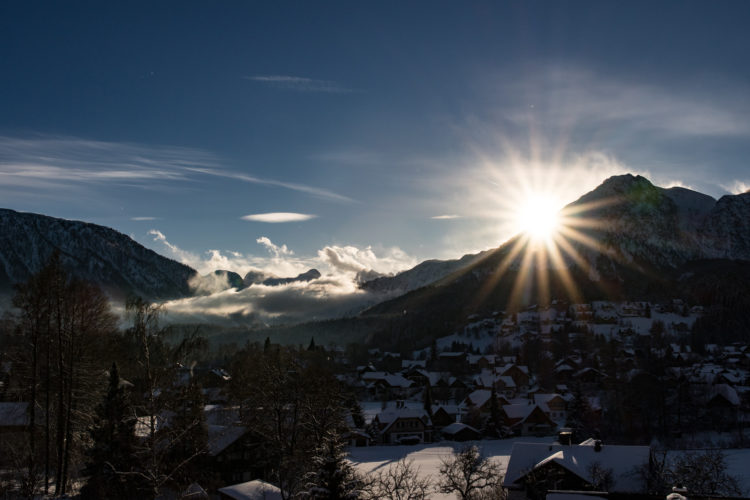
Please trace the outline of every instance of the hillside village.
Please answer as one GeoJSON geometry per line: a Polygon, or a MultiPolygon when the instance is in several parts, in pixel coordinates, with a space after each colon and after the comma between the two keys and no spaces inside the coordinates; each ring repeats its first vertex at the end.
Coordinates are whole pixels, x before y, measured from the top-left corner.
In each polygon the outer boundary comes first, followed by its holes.
{"type": "MultiPolygon", "coordinates": [[[[561,429],[568,437],[569,444],[581,442],[631,447],[635,450],[657,448],[746,447],[745,429],[750,413],[750,346],[736,342],[730,345],[698,344],[690,331],[703,310],[674,300],[666,305],[642,302],[573,304],[553,303],[547,308],[533,307],[511,314],[497,313],[488,318],[472,317],[462,331],[434,341],[429,347],[408,353],[316,346],[314,340],[300,352],[302,367],[322,363],[329,367],[347,398],[343,438],[350,447],[381,445],[415,445],[445,441],[460,442],[513,437],[548,437],[554,441],[561,429]],[[721,434],[721,442],[707,442],[708,431],[721,434]],[[355,364],[351,356],[365,357],[365,363],[355,364]]],[[[271,481],[273,440],[257,426],[264,417],[251,410],[254,386],[239,388],[238,365],[210,359],[191,367],[177,366],[173,387],[200,387],[207,447],[202,467],[213,472],[211,484],[218,488],[257,479],[271,481]]],[[[22,401],[16,367],[10,359],[3,360],[0,382],[0,435],[5,443],[21,439],[30,426],[28,402],[22,401]]],[[[134,431],[137,439],[148,440],[152,418],[141,409],[134,431]]],[[[156,427],[168,429],[176,416],[173,410],[156,415],[156,427]]],[[[266,353],[286,350],[268,339],[262,349],[266,353]]],[[[606,466],[607,452],[596,456],[606,466]]]]}

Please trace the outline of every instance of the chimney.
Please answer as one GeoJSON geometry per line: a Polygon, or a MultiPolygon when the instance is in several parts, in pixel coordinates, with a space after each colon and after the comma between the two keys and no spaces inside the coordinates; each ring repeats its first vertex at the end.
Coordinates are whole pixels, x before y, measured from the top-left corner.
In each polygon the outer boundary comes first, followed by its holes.
{"type": "Polygon", "coordinates": [[[572,433],[571,429],[567,428],[561,428],[558,434],[558,440],[561,445],[569,446],[572,445],[572,433]]]}
{"type": "Polygon", "coordinates": [[[600,452],[602,448],[602,444],[601,440],[595,440],[594,445],[594,451],[596,452],[600,452]]]}

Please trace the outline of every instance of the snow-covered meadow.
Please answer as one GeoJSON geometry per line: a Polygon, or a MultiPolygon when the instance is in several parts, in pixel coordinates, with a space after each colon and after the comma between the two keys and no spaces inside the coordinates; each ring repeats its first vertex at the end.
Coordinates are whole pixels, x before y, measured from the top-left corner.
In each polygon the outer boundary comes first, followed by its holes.
{"type": "MultiPolygon", "coordinates": [[[[486,440],[463,443],[443,442],[430,444],[349,448],[349,459],[359,473],[366,474],[383,470],[405,457],[413,462],[421,477],[430,477],[432,483],[436,485],[442,458],[448,457],[455,451],[466,445],[478,445],[483,456],[491,457],[503,474],[508,463],[514,442],[552,443],[554,437],[519,437],[499,440],[486,440]]],[[[750,448],[724,450],[727,464],[727,472],[737,478],[745,496],[750,495],[750,448]]],[[[433,500],[453,500],[455,495],[435,493],[429,496],[433,500]]]]}

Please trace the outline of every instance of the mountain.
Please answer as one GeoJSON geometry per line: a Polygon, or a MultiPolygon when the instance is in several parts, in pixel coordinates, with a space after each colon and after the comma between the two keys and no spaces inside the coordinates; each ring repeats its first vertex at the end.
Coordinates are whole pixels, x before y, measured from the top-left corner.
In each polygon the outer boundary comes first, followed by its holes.
{"type": "Polygon", "coordinates": [[[494,250],[485,253],[472,263],[429,285],[376,305],[361,314],[363,318],[380,318],[385,326],[375,335],[381,343],[417,345],[432,337],[451,333],[466,322],[471,314],[489,315],[496,311],[514,310],[534,304],[548,303],[555,299],[572,302],[596,300],[650,299],[658,301],[680,296],[695,304],[704,299],[717,303],[750,295],[750,283],[735,279],[729,287],[716,286],[715,273],[746,275],[750,264],[750,194],[728,195],[718,200],[684,188],[659,188],[641,176],[623,175],[611,178],[563,209],[563,221],[570,229],[561,244],[556,245],[560,258],[556,259],[519,235],[494,250]],[[712,295],[706,295],[706,285],[711,284],[712,295]]]}
{"type": "Polygon", "coordinates": [[[359,284],[361,289],[377,293],[388,294],[405,293],[437,281],[460,269],[470,265],[483,257],[488,251],[484,251],[477,254],[467,254],[459,259],[449,260],[427,260],[408,270],[400,272],[394,276],[379,277],[359,284]]]}
{"type": "Polygon", "coordinates": [[[268,277],[260,283],[266,286],[277,286],[297,282],[308,282],[320,278],[322,274],[316,269],[311,269],[294,277],[281,278],[277,277],[268,277]]]}
{"type": "Polygon", "coordinates": [[[131,293],[152,299],[176,298],[190,295],[189,282],[197,273],[189,267],[162,256],[144,247],[121,233],[109,228],[89,223],[67,220],[29,213],[22,213],[7,209],[0,209],[0,288],[9,291],[14,283],[23,282],[42,268],[55,251],[59,252],[63,266],[75,277],[96,283],[114,296],[123,297],[131,293]]]}

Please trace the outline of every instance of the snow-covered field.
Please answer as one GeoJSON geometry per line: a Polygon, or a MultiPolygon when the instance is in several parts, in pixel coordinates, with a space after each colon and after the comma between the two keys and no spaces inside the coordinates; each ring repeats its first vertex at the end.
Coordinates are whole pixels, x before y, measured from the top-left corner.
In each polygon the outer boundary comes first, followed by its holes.
{"type": "MultiPolygon", "coordinates": [[[[498,440],[487,440],[463,443],[447,442],[407,446],[408,445],[392,446],[377,446],[357,448],[351,448],[349,458],[358,472],[365,474],[387,468],[392,464],[404,457],[413,461],[421,477],[431,476],[433,484],[437,479],[442,458],[449,457],[452,453],[465,445],[477,444],[483,456],[491,457],[498,465],[502,473],[506,469],[513,443],[517,441],[534,442],[551,442],[555,439],[551,437],[538,438],[532,437],[498,440]]],[[[436,493],[429,497],[433,500],[453,500],[455,496],[436,493]]]]}
{"type": "MultiPolygon", "coordinates": [[[[553,437],[522,437],[502,440],[487,440],[463,443],[446,442],[408,446],[377,446],[357,448],[351,448],[349,458],[358,472],[365,474],[387,468],[392,464],[404,457],[414,462],[414,466],[418,468],[420,476],[424,477],[431,476],[433,484],[439,475],[439,470],[441,463],[441,458],[449,456],[456,450],[467,444],[476,444],[480,449],[483,456],[491,457],[496,462],[503,474],[507,466],[513,443],[518,441],[540,443],[553,442],[553,437]]],[[[745,496],[750,495],[750,449],[731,449],[725,451],[729,474],[738,478],[745,496]]],[[[453,500],[455,496],[436,493],[429,497],[433,500],[453,500]]]]}

